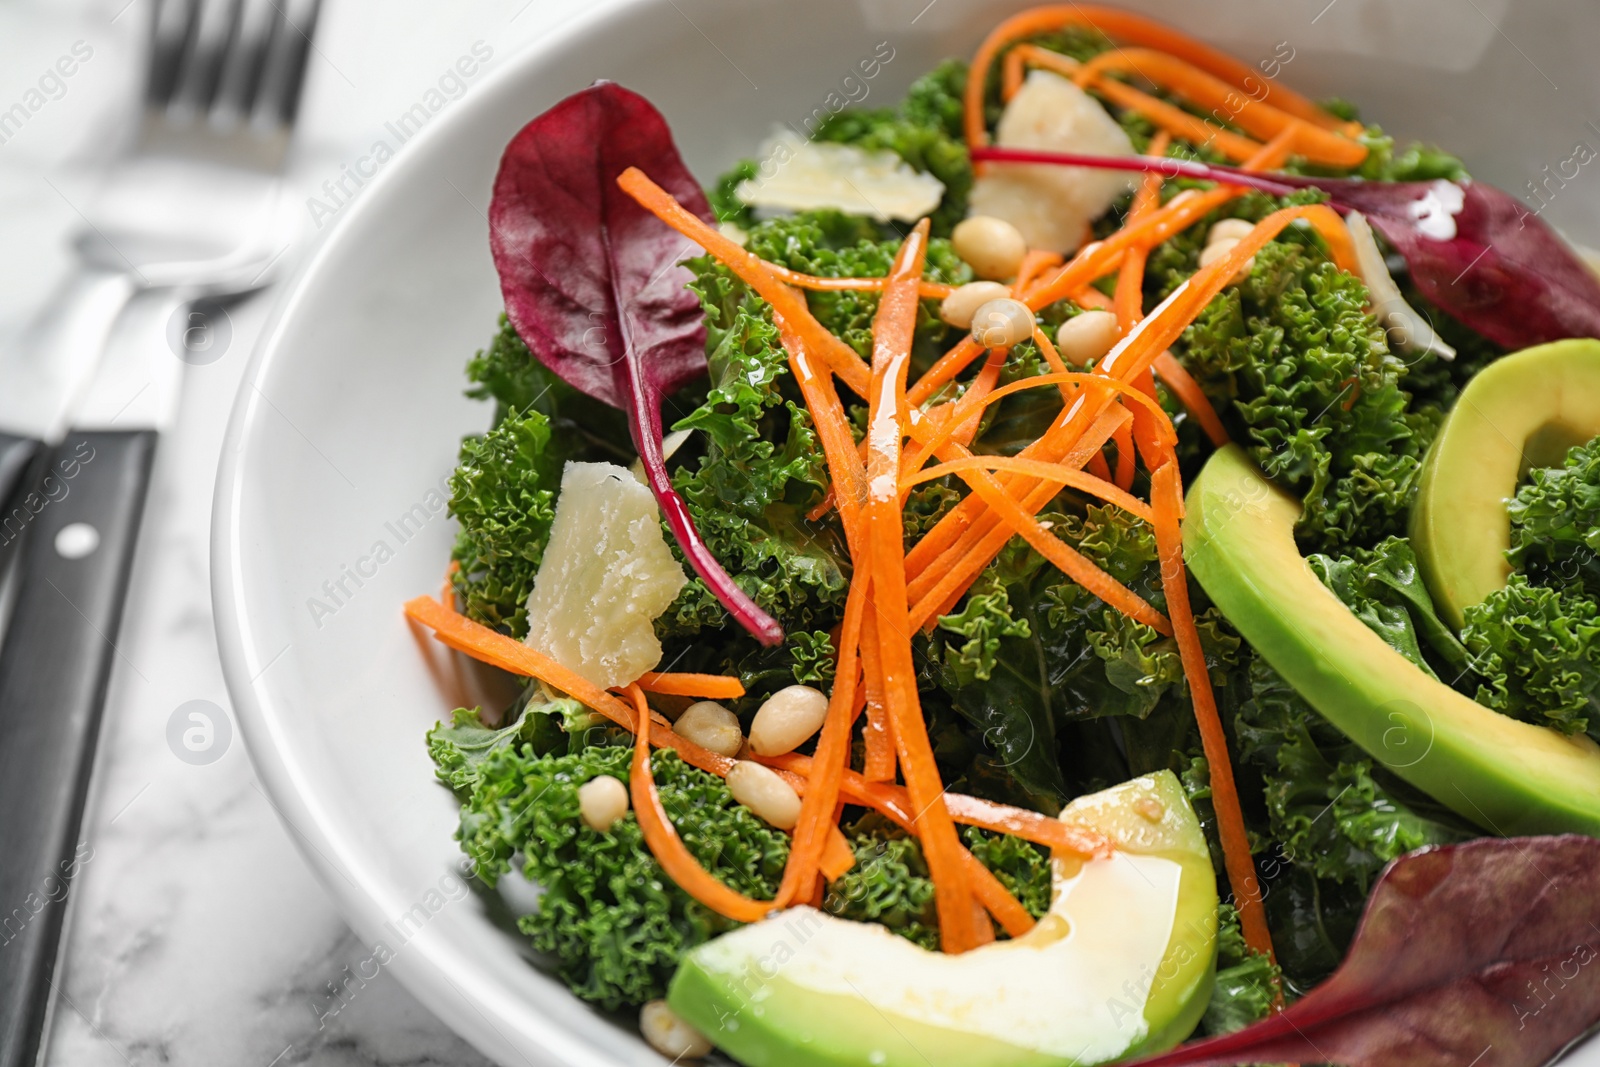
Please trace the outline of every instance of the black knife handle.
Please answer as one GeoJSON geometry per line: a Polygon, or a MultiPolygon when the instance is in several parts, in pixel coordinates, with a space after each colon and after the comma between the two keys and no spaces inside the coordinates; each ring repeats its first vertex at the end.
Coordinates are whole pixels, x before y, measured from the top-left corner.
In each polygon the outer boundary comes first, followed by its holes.
{"type": "MultiPolygon", "coordinates": [[[[13,435],[0,430],[0,589],[4,588],[4,578],[11,558],[20,547],[24,530],[30,520],[26,488],[37,480],[36,466],[42,464],[46,450],[39,440],[13,435]]],[[[0,618],[0,635],[4,635],[5,621],[0,618]]]]}
{"type": "Polygon", "coordinates": [[[71,433],[51,458],[49,477],[56,479],[44,505],[32,517],[22,552],[16,601],[0,656],[0,928],[0,1067],[34,1067],[52,994],[52,979],[71,882],[93,852],[79,837],[90,772],[141,513],[149,479],[156,437],[153,432],[71,433]],[[93,528],[99,543],[80,558],[67,558],[57,548],[82,549],[91,539],[79,525],[93,528]]]}

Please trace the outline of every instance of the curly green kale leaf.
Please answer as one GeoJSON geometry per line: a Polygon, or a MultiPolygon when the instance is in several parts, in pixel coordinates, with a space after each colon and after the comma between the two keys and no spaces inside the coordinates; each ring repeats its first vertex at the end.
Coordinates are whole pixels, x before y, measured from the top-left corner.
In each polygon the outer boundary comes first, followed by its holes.
{"type": "Polygon", "coordinates": [[[1389,645],[1431,676],[1439,677],[1426,657],[1420,639],[1447,667],[1452,681],[1469,670],[1467,653],[1453,631],[1439,619],[1420,575],[1415,553],[1406,539],[1391,536],[1371,549],[1353,549],[1349,555],[1336,558],[1318,554],[1306,558],[1311,570],[1350,610],[1389,645]]]}
{"type": "Polygon", "coordinates": [[[1203,1019],[1204,1032],[1213,1036],[1233,1032],[1270,1015],[1277,993],[1275,982],[1279,972],[1268,955],[1251,951],[1244,942],[1237,911],[1232,904],[1222,904],[1219,909],[1216,980],[1203,1019]]]}
{"type": "MultiPolygon", "coordinates": [[[[602,834],[588,829],[579,818],[578,787],[601,774],[628,780],[630,751],[627,747],[594,747],[574,755],[534,757],[512,745],[496,748],[479,764],[477,786],[462,811],[459,838],[479,877],[492,887],[509,869],[514,852],[524,855],[523,874],[544,889],[536,910],[518,921],[537,949],[555,956],[560,976],[579,996],[612,1010],[662,996],[683,952],[736,925],[690,898],[664,874],[645,844],[636,819],[630,813],[602,834]]],[[[776,890],[788,852],[788,838],[733,801],[720,779],[682,763],[672,752],[654,753],[651,766],[664,805],[687,849],[719,879],[749,895],[769,898],[776,890]]]]}
{"type": "Polygon", "coordinates": [[[1400,386],[1405,367],[1390,355],[1383,329],[1366,310],[1368,293],[1358,278],[1340,271],[1315,250],[1297,243],[1274,242],[1261,249],[1249,278],[1218,296],[1184,334],[1183,359],[1216,402],[1243,424],[1246,448],[1274,480],[1305,498],[1298,534],[1303,542],[1318,550],[1373,543],[1390,533],[1402,533],[1408,506],[1414,494],[1427,441],[1409,410],[1409,396],[1400,386]]]}
{"type": "MultiPolygon", "coordinates": [[[[695,430],[700,457],[679,467],[673,478],[710,550],[743,589],[789,628],[832,626],[846,592],[848,564],[842,536],[834,523],[807,523],[804,512],[821,499],[827,480],[826,463],[808,413],[799,398],[769,308],[720,265],[705,257],[690,263],[697,276],[692,286],[702,299],[708,332],[710,388],[705,402],[676,421],[674,430],[695,430]]],[[[698,578],[690,582],[656,626],[664,638],[727,625],[727,615],[698,578]]]]}
{"type": "MultiPolygon", "coordinates": [[[[855,921],[879,923],[927,949],[938,950],[939,936],[932,884],[918,842],[870,815],[848,831],[857,865],[829,886],[823,905],[828,912],[855,921]]],[[[966,845],[1036,919],[1049,909],[1053,884],[1048,851],[1019,838],[994,834],[968,827],[962,831],[966,845]]]]}
{"type": "Polygon", "coordinates": [[[946,664],[958,686],[969,685],[976,681],[989,681],[995,668],[1002,637],[1028,638],[1032,635],[1027,621],[1013,616],[1005,587],[986,572],[968,593],[961,611],[940,617],[937,625],[943,630],[966,639],[965,643],[947,642],[945,652],[946,664]]]}
{"type": "Polygon", "coordinates": [[[1600,605],[1576,588],[1562,589],[1532,585],[1525,574],[1512,574],[1506,586],[1490,594],[1482,603],[1466,608],[1462,640],[1471,655],[1474,669],[1485,681],[1475,694],[1478,702],[1517,719],[1547,725],[1571,735],[1600,727],[1600,613],[1600,605]]]}
{"type": "MultiPolygon", "coordinates": [[[[493,888],[521,855],[520,874],[543,889],[536,909],[517,921],[537,949],[554,956],[558,973],[577,995],[612,1010],[661,997],[685,952],[738,925],[697,903],[665,874],[653,857],[631,812],[600,833],[589,828],[579,818],[578,788],[601,774],[628,781],[632,747],[623,733],[587,746],[576,731],[591,733],[585,713],[556,701],[534,707],[519,721],[498,732],[473,723],[474,713],[463,710],[428,735],[440,777],[463,798],[458,838],[478,877],[493,888]],[[545,723],[566,720],[572,729],[564,753],[544,752],[529,737],[545,723]]],[[[734,800],[721,779],[686,765],[670,750],[652,754],[652,773],[663,805],[684,845],[712,875],[749,896],[768,899],[775,893],[788,857],[789,839],[734,800]]],[[[922,945],[935,947],[938,936],[931,881],[916,841],[872,815],[846,830],[858,863],[830,886],[823,907],[842,918],[879,924],[922,945]]],[[[968,846],[1036,917],[1051,901],[1049,854],[1026,842],[969,828],[964,832],[968,846]]]]}
{"type": "Polygon", "coordinates": [[[459,566],[452,579],[454,591],[464,613],[471,619],[521,638],[527,631],[526,606],[549,535],[562,464],[551,444],[551,421],[537,410],[509,413],[486,435],[463,440],[457,468],[451,476],[449,511],[461,524],[451,557],[459,566]]]}
{"type": "Polygon", "coordinates": [[[831,689],[835,675],[837,651],[830,633],[826,630],[789,632],[785,642],[793,662],[792,670],[794,681],[798,684],[808,684],[831,689]]]}
{"type": "Polygon", "coordinates": [[[1558,585],[1582,584],[1591,594],[1600,593],[1600,437],[1570,449],[1560,467],[1534,469],[1508,506],[1511,525],[1511,547],[1508,558],[1514,567],[1531,575],[1541,584],[1558,585]]]}

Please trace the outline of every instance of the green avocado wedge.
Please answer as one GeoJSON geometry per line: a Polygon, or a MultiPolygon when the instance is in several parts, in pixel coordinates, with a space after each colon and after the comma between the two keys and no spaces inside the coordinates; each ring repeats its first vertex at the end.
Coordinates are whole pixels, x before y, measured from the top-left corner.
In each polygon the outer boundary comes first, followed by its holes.
{"type": "Polygon", "coordinates": [[[668,1005],[746,1067],[1087,1067],[1173,1046],[1191,1033],[1207,1005],[1214,980],[1218,901],[1215,878],[1202,831],[1176,777],[1164,770],[1076,800],[1062,812],[1061,819],[1099,830],[1117,846],[1111,857],[1088,859],[1056,856],[1052,910],[1027,935],[954,956],[927,951],[877,925],[845,921],[807,907],[793,908],[722,936],[688,953],[670,985],[668,1005]]]}
{"type": "Polygon", "coordinates": [[[1500,835],[1547,834],[1573,831],[1600,837],[1600,748],[1583,735],[1569,739],[1551,729],[1517,721],[1485,708],[1424,673],[1386,644],[1319,581],[1301,557],[1293,536],[1301,505],[1271,483],[1241,449],[1231,445],[1215,452],[1189,490],[1184,527],[1185,558],[1192,573],[1234,627],[1310,704],[1382,764],[1475,824],[1500,835]]]}
{"type": "Polygon", "coordinates": [[[1510,544],[1507,504],[1529,467],[1559,466],[1567,449],[1600,435],[1600,340],[1573,339],[1533,347],[1495,361],[1471,379],[1441,427],[1427,455],[1412,516],[1411,537],[1425,581],[1441,616],[1459,631],[1463,624],[1463,611],[1506,584],[1512,570],[1505,556],[1510,544]]]}

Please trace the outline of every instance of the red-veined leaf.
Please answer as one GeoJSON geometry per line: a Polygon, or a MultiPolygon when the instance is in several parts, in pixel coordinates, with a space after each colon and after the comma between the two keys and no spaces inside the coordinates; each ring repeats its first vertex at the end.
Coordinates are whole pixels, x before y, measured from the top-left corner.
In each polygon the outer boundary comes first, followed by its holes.
{"type": "Polygon", "coordinates": [[[706,372],[705,333],[699,300],[685,286],[691,277],[680,261],[700,252],[616,187],[615,178],[630,166],[640,166],[689,209],[710,221],[712,216],[703,191],[680,157],[664,118],[646,99],[614,83],[601,82],[562,101],[526,125],[509,143],[501,161],[489,213],[491,246],[509,319],[539,361],[572,386],[629,414],[633,440],[655,497],[691,565],[738,622],[767,645],[782,641],[782,627],[729,578],[697,534],[685,503],[672,487],[662,454],[661,399],[706,372]]]}

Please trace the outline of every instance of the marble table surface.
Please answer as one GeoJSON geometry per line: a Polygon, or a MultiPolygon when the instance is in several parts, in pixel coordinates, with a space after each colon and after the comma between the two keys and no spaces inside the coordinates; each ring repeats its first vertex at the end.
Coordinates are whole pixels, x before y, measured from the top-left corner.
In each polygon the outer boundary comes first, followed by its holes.
{"type": "MultiPolygon", "coordinates": [[[[350,970],[368,954],[305,865],[257,780],[236,729],[220,758],[201,766],[179,759],[168,743],[168,723],[179,706],[200,699],[228,709],[214,635],[209,586],[209,534],[213,485],[225,425],[249,352],[276,295],[270,290],[233,307],[229,349],[209,365],[186,367],[180,414],[161,442],[110,689],[98,764],[84,833],[86,861],[72,885],[64,970],[59,973],[46,1062],[63,1067],[362,1065],[477,1065],[487,1062],[412,999],[390,975],[351,983],[350,970]]],[[[123,141],[136,105],[149,0],[7,0],[0,13],[0,111],[39,88],[44,99],[22,128],[0,135],[0,345],[22,327],[66,267],[65,241],[78,223],[74,192],[123,141]],[[89,53],[70,79],[38,81],[60,55],[89,53]]],[[[327,0],[316,39],[291,173],[307,206],[305,233],[287,255],[300,258],[325,232],[332,200],[323,185],[382,136],[385,121],[416,103],[462,55],[473,54],[490,69],[594,0],[327,0]]],[[[124,330],[161,321],[163,308],[126,317],[124,330]]]]}

